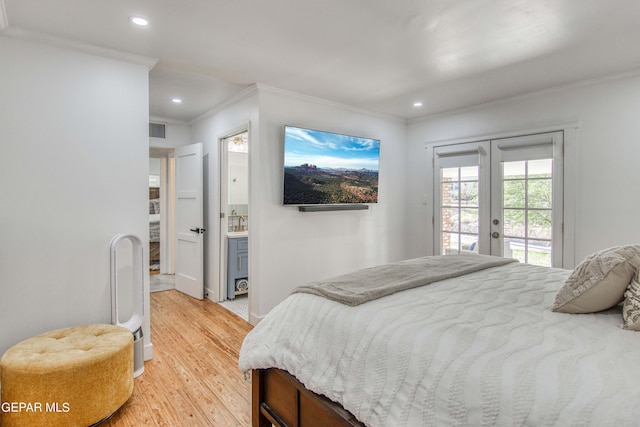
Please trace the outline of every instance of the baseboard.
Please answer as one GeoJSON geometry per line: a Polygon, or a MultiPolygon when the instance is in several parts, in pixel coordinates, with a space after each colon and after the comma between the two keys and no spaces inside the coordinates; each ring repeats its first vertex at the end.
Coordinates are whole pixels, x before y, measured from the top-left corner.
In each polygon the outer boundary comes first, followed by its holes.
{"type": "Polygon", "coordinates": [[[151,343],[144,346],[144,359],[145,361],[150,360],[153,358],[153,344],[151,343]]]}
{"type": "Polygon", "coordinates": [[[255,326],[265,317],[263,316],[257,316],[254,314],[250,312],[249,315],[249,323],[254,326],[255,326]]]}
{"type": "Polygon", "coordinates": [[[207,299],[215,303],[219,302],[220,301],[216,301],[213,297],[214,293],[212,289],[208,288],[205,287],[204,292],[207,299]]]}

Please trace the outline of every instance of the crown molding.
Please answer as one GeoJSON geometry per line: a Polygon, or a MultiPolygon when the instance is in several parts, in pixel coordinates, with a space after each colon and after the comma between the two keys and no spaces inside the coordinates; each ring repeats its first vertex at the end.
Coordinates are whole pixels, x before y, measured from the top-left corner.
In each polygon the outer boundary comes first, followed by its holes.
{"type": "Polygon", "coordinates": [[[493,106],[502,105],[549,94],[557,93],[578,88],[593,86],[609,82],[640,77],[640,65],[631,69],[586,79],[542,89],[507,97],[449,110],[425,115],[407,120],[408,125],[419,123],[433,119],[458,114],[460,114],[493,106]]]}
{"type": "Polygon", "coordinates": [[[189,122],[187,121],[169,118],[158,116],[150,116],[149,119],[150,122],[163,124],[172,125],[183,125],[188,126],[189,122]]]}
{"type": "Polygon", "coordinates": [[[9,25],[5,7],[4,0],[0,0],[0,32],[2,32],[9,25]]]}
{"type": "MultiPolygon", "coordinates": [[[[4,36],[27,41],[42,43],[66,49],[118,60],[144,66],[150,69],[158,62],[159,59],[141,55],[133,54],[78,41],[50,35],[20,28],[11,26],[6,26],[1,33],[4,36]]],[[[0,10],[0,28],[2,28],[2,14],[0,10]]]]}
{"type": "Polygon", "coordinates": [[[257,85],[253,84],[245,89],[229,98],[216,106],[210,110],[191,120],[188,123],[192,125],[193,124],[217,113],[231,105],[241,101],[250,97],[258,93],[257,85]]]}

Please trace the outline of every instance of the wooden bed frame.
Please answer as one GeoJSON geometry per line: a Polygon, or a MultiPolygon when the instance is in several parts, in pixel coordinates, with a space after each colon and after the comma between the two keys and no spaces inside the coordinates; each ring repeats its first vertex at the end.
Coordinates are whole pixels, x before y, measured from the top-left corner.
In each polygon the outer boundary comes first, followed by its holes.
{"type": "Polygon", "coordinates": [[[308,390],[294,377],[287,372],[276,368],[252,370],[252,427],[259,427],[311,427],[315,426],[332,427],[366,427],[340,405],[323,396],[319,395],[308,390]]]}

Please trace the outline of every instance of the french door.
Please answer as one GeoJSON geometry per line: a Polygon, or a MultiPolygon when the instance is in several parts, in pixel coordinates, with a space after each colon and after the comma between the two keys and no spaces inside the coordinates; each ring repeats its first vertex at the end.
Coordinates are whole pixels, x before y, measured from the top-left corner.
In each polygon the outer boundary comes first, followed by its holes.
{"type": "Polygon", "coordinates": [[[562,132],[547,133],[436,147],[434,151],[434,246],[437,254],[478,253],[515,258],[524,263],[558,267],[562,266],[563,150],[562,132]]]}

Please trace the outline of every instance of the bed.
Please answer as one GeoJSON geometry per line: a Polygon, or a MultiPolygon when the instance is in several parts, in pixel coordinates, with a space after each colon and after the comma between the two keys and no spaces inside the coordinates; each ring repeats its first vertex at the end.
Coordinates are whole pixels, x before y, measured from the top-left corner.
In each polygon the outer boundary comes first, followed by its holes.
{"type": "MultiPolygon", "coordinates": [[[[513,263],[507,263],[386,295],[352,306],[309,292],[295,292],[272,310],[246,337],[239,357],[239,369],[252,374],[253,426],[330,426],[535,425],[638,425],[640,421],[640,370],[636,364],[640,350],[640,335],[623,327],[622,298],[640,308],[640,299],[628,295],[626,282],[613,307],[593,313],[575,314],[556,312],[558,299],[580,267],[573,271],[513,263]]],[[[636,245],[627,259],[621,281],[639,281],[640,249],[636,245]]],[[[571,293],[591,297],[601,285],[589,268],[579,271],[586,278],[571,293]]],[[[608,280],[613,274],[599,272],[608,280]]]]}

